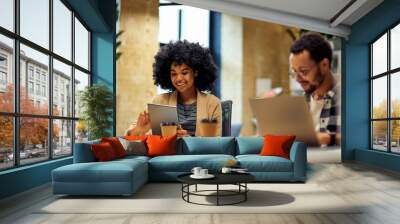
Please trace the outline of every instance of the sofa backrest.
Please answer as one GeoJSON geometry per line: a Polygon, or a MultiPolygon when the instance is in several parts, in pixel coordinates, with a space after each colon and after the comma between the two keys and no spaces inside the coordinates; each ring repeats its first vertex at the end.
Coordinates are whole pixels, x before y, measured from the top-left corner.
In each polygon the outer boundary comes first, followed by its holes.
{"type": "Polygon", "coordinates": [[[259,154],[263,146],[264,140],[264,138],[262,137],[236,137],[236,155],[251,154],[259,154]]]}
{"type": "Polygon", "coordinates": [[[77,163],[94,162],[96,161],[94,155],[91,150],[91,145],[94,144],[99,144],[100,142],[100,140],[92,140],[94,141],[90,141],[79,143],[75,143],[74,151],[73,156],[73,163],[77,163]]]}
{"type": "Polygon", "coordinates": [[[180,139],[177,145],[177,154],[187,154],[191,155],[198,154],[218,154],[235,155],[235,137],[185,137],[180,139]]]}
{"type": "MultiPolygon", "coordinates": [[[[263,146],[263,137],[194,137],[185,137],[178,140],[176,145],[177,149],[177,154],[186,154],[190,155],[201,154],[221,154],[232,155],[255,154],[259,154],[263,146]]],[[[74,163],[92,162],[96,161],[96,160],[91,150],[90,144],[99,144],[101,140],[95,140],[79,143],[75,143],[74,153],[73,158],[74,163]]]]}

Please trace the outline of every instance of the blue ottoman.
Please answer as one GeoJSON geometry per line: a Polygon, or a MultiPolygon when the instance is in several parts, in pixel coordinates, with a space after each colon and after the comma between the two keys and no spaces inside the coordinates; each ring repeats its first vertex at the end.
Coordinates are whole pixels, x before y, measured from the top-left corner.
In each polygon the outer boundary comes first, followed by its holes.
{"type": "Polygon", "coordinates": [[[81,195],[131,195],[136,192],[139,188],[147,182],[148,178],[148,168],[147,157],[127,157],[123,159],[105,162],[100,162],[78,163],[72,164],[58,168],[52,171],[53,187],[53,193],[56,194],[81,195]]]}

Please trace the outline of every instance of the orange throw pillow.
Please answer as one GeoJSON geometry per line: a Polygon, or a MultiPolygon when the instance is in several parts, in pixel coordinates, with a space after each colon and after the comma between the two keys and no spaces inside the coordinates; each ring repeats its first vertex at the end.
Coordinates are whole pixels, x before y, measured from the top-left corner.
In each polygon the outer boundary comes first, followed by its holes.
{"type": "Polygon", "coordinates": [[[149,137],[148,135],[146,142],[147,142],[148,152],[148,156],[155,157],[155,156],[168,155],[174,155],[176,154],[176,150],[175,145],[177,137],[176,135],[172,136],[164,137],[156,135],[150,135],[149,137]]]}
{"type": "Polygon", "coordinates": [[[118,138],[116,137],[103,137],[101,140],[101,142],[106,142],[110,143],[110,144],[114,150],[115,154],[116,154],[117,158],[125,157],[126,155],[126,151],[123,146],[120,142],[118,138]]]}
{"type": "Polygon", "coordinates": [[[124,136],[124,139],[131,141],[141,140],[141,141],[145,142],[148,136],[144,135],[145,136],[138,136],[130,135],[126,135],[128,136],[124,136]]]}
{"type": "Polygon", "coordinates": [[[264,144],[262,149],[260,153],[260,155],[265,156],[278,156],[290,159],[290,149],[296,137],[296,136],[292,135],[282,136],[266,135],[264,138],[264,144]]]}
{"type": "Polygon", "coordinates": [[[91,149],[97,161],[101,161],[99,162],[105,161],[109,161],[117,158],[117,157],[113,148],[111,144],[107,142],[103,142],[98,144],[93,144],[91,145],[91,149]]]}

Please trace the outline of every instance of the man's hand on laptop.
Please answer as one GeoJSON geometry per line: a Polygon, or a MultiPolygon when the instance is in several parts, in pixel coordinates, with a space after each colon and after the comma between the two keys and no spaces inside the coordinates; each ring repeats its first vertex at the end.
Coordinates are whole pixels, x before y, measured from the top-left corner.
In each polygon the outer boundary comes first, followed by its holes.
{"type": "Polygon", "coordinates": [[[317,137],[320,144],[321,145],[329,145],[331,141],[331,137],[330,134],[323,132],[317,132],[317,137]]]}

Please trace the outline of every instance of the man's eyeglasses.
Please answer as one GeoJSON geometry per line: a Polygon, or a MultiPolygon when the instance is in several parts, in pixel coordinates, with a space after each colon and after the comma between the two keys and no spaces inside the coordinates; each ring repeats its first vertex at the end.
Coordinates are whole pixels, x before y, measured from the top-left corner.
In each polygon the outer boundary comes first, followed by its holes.
{"type": "Polygon", "coordinates": [[[311,68],[302,70],[296,71],[292,69],[289,70],[289,75],[294,79],[296,79],[298,75],[299,76],[302,78],[304,78],[309,75],[312,70],[316,67],[318,66],[315,63],[311,68]]]}

